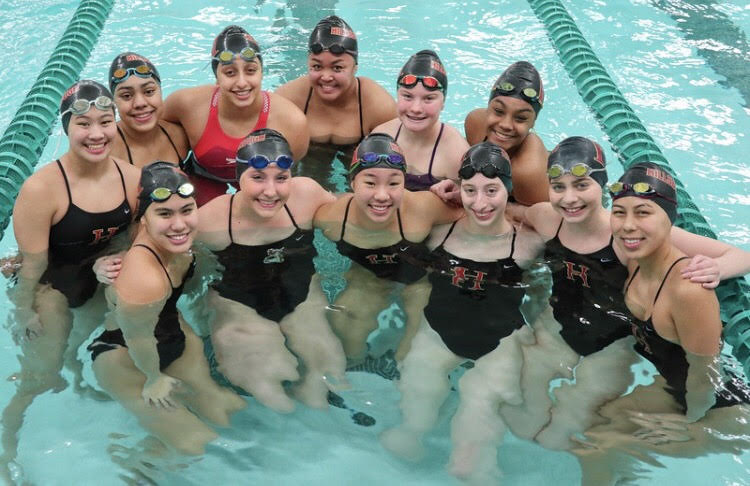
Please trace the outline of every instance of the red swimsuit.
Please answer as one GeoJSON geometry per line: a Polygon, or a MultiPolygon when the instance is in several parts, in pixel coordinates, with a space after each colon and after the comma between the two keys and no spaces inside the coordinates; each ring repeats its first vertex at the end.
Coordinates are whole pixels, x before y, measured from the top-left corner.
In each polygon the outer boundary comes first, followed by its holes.
{"type": "MultiPolygon", "coordinates": [[[[201,166],[212,174],[224,179],[231,180],[235,178],[235,158],[237,149],[244,137],[237,138],[226,135],[221,127],[218,116],[219,87],[216,87],[212,96],[209,111],[209,115],[203,132],[193,151],[201,166]]],[[[195,175],[191,175],[191,180],[195,186],[197,194],[197,205],[201,206],[216,197],[226,193],[227,189],[226,184],[195,175]]],[[[256,124],[252,131],[258,130],[266,127],[270,109],[270,97],[267,91],[262,91],[263,99],[263,105],[256,124]]],[[[232,185],[238,188],[237,184],[232,185]]]]}

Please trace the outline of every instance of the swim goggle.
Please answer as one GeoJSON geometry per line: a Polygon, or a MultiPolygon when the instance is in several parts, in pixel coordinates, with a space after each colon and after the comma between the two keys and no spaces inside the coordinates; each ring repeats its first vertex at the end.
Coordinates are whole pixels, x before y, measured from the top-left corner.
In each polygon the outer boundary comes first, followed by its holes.
{"type": "Polygon", "coordinates": [[[175,190],[165,187],[156,187],[149,195],[150,199],[155,202],[162,202],[168,200],[172,194],[176,194],[183,198],[187,198],[194,195],[195,189],[192,183],[187,182],[182,184],[175,190]]]}
{"type": "Polygon", "coordinates": [[[113,100],[107,96],[101,95],[93,100],[90,100],[81,98],[74,101],[67,110],[61,113],[60,117],[64,117],[68,113],[78,116],[82,115],[88,112],[93,104],[98,109],[102,111],[113,109],[113,100]]]}
{"type": "Polygon", "coordinates": [[[403,87],[408,88],[413,88],[420,81],[426,89],[431,90],[443,90],[443,86],[438,79],[432,76],[419,76],[412,74],[406,74],[398,80],[397,84],[403,87]]]}
{"type": "Polygon", "coordinates": [[[479,168],[477,168],[470,164],[465,165],[458,170],[459,178],[464,180],[471,179],[475,174],[480,173],[488,178],[505,177],[507,178],[512,177],[508,173],[491,164],[487,163],[479,168]]]}
{"type": "Polygon", "coordinates": [[[227,50],[222,51],[212,58],[222,64],[231,64],[237,56],[247,62],[254,60],[259,54],[250,46],[244,48],[240,51],[238,53],[227,50]]]}
{"type": "Polygon", "coordinates": [[[609,185],[609,190],[613,197],[618,197],[624,195],[624,192],[631,191],[638,197],[659,197],[675,204],[678,204],[675,200],[660,193],[647,182],[638,182],[631,184],[618,181],[609,185]]]}
{"type": "Polygon", "coordinates": [[[263,155],[256,155],[248,159],[242,159],[238,157],[235,158],[235,162],[247,164],[256,169],[265,169],[270,163],[275,163],[278,168],[284,170],[290,169],[294,162],[292,157],[285,155],[280,155],[276,160],[271,160],[263,155]]]}
{"type": "Polygon", "coordinates": [[[127,80],[131,75],[135,75],[139,77],[144,78],[155,77],[155,73],[147,64],[142,64],[135,67],[127,68],[120,68],[114,71],[111,79],[113,83],[118,84],[127,80]]]}
{"type": "Polygon", "coordinates": [[[563,165],[555,164],[549,167],[547,172],[549,179],[556,179],[566,174],[570,174],[576,177],[585,177],[589,176],[593,173],[605,171],[607,170],[604,168],[595,169],[584,163],[579,162],[567,169],[562,166],[563,165]]]}
{"type": "Polygon", "coordinates": [[[367,168],[372,167],[382,162],[388,166],[403,171],[405,168],[405,160],[403,156],[397,153],[383,154],[379,154],[372,152],[366,152],[350,167],[349,171],[350,173],[359,167],[366,169],[367,168]]]}
{"type": "MultiPolygon", "coordinates": [[[[508,95],[512,94],[516,92],[516,88],[511,82],[505,81],[496,84],[493,88],[493,92],[495,91],[499,92],[504,95],[508,95]]],[[[520,90],[520,94],[528,100],[535,102],[539,102],[539,94],[537,90],[531,87],[527,87],[520,90]]]]}
{"type": "Polygon", "coordinates": [[[309,46],[309,51],[316,55],[326,50],[330,52],[335,55],[339,55],[347,53],[355,57],[357,56],[357,52],[346,48],[340,44],[332,44],[329,46],[324,46],[320,43],[314,43],[309,46]]]}

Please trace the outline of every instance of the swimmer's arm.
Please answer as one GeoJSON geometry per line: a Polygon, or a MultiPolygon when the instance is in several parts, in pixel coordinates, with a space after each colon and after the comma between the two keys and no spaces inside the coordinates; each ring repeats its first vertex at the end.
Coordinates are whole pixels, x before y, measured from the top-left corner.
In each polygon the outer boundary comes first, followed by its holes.
{"type": "Polygon", "coordinates": [[[721,280],[744,275],[750,272],[750,253],[723,242],[688,232],[680,228],[673,226],[671,233],[671,241],[680,251],[693,258],[690,263],[682,269],[682,276],[709,289],[715,288],[721,280]]]}
{"type": "Polygon", "coordinates": [[[722,326],[720,320],[719,305],[714,291],[705,289],[699,285],[681,281],[675,286],[670,301],[676,304],[671,307],[670,312],[679,341],[686,353],[686,358],[689,364],[686,382],[687,419],[693,421],[702,418],[715,402],[715,383],[718,377],[717,357],[720,351],[722,326]]]}
{"type": "Polygon", "coordinates": [[[49,233],[55,211],[54,204],[47,188],[47,181],[37,175],[32,175],[23,185],[17,198],[13,211],[13,229],[23,263],[18,273],[18,283],[9,295],[16,308],[31,311],[36,287],[48,264],[48,255],[49,233]]]}
{"type": "Polygon", "coordinates": [[[466,116],[464,124],[464,129],[467,141],[469,145],[474,145],[484,140],[486,133],[486,108],[478,108],[473,110],[466,116]]]}
{"type": "Polygon", "coordinates": [[[464,212],[463,207],[457,207],[449,205],[444,202],[437,196],[431,192],[427,191],[421,191],[416,193],[412,193],[420,203],[419,203],[426,211],[426,215],[433,225],[445,224],[453,222],[463,216],[464,212]]]}
{"type": "Polygon", "coordinates": [[[541,140],[535,133],[530,133],[524,142],[521,151],[512,157],[513,185],[513,197],[517,202],[528,206],[549,200],[549,185],[547,171],[547,161],[548,153],[541,140]]]}
{"type": "Polygon", "coordinates": [[[197,234],[195,238],[196,243],[201,243],[208,247],[210,250],[215,251],[226,248],[230,243],[228,232],[227,222],[229,211],[229,206],[231,199],[231,195],[226,194],[216,197],[198,209],[199,222],[197,234]]]}
{"type": "Polygon", "coordinates": [[[364,127],[365,134],[372,133],[374,128],[397,117],[396,103],[390,94],[383,88],[379,84],[368,78],[360,78],[363,90],[367,97],[366,106],[363,107],[363,111],[368,119],[368,126],[364,127]]]}
{"type": "Polygon", "coordinates": [[[185,117],[185,111],[189,105],[189,101],[192,90],[190,88],[178,90],[169,95],[164,102],[164,110],[162,115],[162,119],[172,123],[179,124],[181,120],[185,117]]]}

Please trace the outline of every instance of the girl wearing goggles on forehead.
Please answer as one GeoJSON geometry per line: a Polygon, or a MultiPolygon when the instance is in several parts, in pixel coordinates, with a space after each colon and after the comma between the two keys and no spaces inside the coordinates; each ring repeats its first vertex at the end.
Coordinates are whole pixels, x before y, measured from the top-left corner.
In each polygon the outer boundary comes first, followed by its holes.
{"type": "Polygon", "coordinates": [[[299,174],[309,175],[325,186],[330,185],[330,147],[349,146],[345,151],[349,151],[377,126],[393,118],[396,113],[394,100],[381,86],[371,79],[355,76],[358,65],[358,52],[356,35],[350,26],[342,19],[336,16],[330,16],[320,20],[311,33],[308,45],[308,74],[285,84],[278,88],[276,92],[290,100],[306,114],[310,131],[310,139],[316,146],[315,152],[300,164],[299,174]]]}
{"type": "Polygon", "coordinates": [[[520,377],[523,361],[521,345],[534,342],[533,334],[521,311],[526,292],[522,268],[531,263],[544,244],[538,235],[527,229],[516,230],[505,216],[506,203],[512,186],[510,162],[504,150],[487,141],[469,148],[458,172],[463,210],[460,220],[433,228],[427,244],[431,250],[429,279],[432,289],[416,335],[400,369],[401,377],[398,385],[401,395],[402,424],[383,433],[380,438],[386,448],[409,459],[417,459],[423,452],[421,437],[436,423],[441,405],[450,392],[449,373],[462,362],[474,359],[475,365],[459,379],[460,403],[451,427],[453,447],[449,468],[451,473],[473,484],[496,484],[500,475],[497,463],[497,449],[507,428],[498,412],[499,404],[521,402],[520,377]]]}
{"type": "Polygon", "coordinates": [[[164,119],[182,125],[188,137],[194,156],[185,166],[197,190],[199,207],[217,196],[227,193],[228,183],[236,187],[234,157],[240,143],[248,133],[265,127],[281,132],[289,142],[295,159],[301,158],[307,151],[309,140],[307,124],[303,113],[287,99],[261,89],[262,73],[262,58],[259,46],[253,37],[239,26],[228,26],[215,38],[211,52],[211,65],[216,78],[216,84],[183,89],[174,92],[166,99],[164,119]]]}
{"type": "Polygon", "coordinates": [[[429,287],[422,264],[427,252],[424,242],[434,225],[456,220],[461,210],[446,205],[430,192],[405,192],[404,181],[407,163],[400,148],[389,135],[377,133],[367,136],[355,151],[349,171],[352,193],[320,208],[315,217],[315,225],[323,230],[323,235],[335,242],[339,252],[353,262],[346,276],[347,286],[337,297],[330,309],[329,319],[335,331],[342,341],[347,357],[355,361],[362,361],[368,354],[368,335],[378,327],[378,314],[391,303],[394,294],[402,299],[405,316],[405,337],[396,336],[400,342],[370,345],[369,354],[378,357],[391,348],[396,349],[395,358],[401,360],[408,350],[409,343],[421,319],[421,314],[429,294],[429,287]]]}
{"type": "Polygon", "coordinates": [[[160,160],[180,163],[187,155],[189,146],[186,134],[180,125],[161,120],[164,112],[160,77],[156,68],[148,59],[132,52],[126,52],[115,57],[111,64],[109,72],[109,84],[116,105],[120,120],[117,125],[118,136],[115,140],[112,153],[116,157],[125,160],[139,168],[155,160],[160,160]]]}
{"type": "Polygon", "coordinates": [[[632,465],[623,461],[623,450],[632,451],[639,456],[695,457],[705,455],[705,451],[736,453],[749,445],[746,436],[750,397],[750,386],[734,373],[721,355],[722,331],[718,300],[713,290],[683,278],[685,269],[691,264],[688,256],[674,244],[673,224],[677,209],[674,179],[656,164],[642,163],[629,168],[612,191],[611,229],[614,235],[615,247],[629,258],[624,300],[633,316],[631,331],[636,341],[635,350],[654,365],[658,373],[650,385],[639,385],[629,394],[611,401],[599,410],[602,420],[586,432],[583,446],[573,451],[579,455],[585,479],[595,479],[596,484],[613,484],[632,479],[632,465]]]}
{"type": "Polygon", "coordinates": [[[399,73],[397,81],[397,105],[398,117],[377,127],[375,131],[389,134],[397,141],[410,162],[406,176],[406,189],[412,191],[427,190],[432,185],[443,179],[456,179],[461,157],[469,147],[459,132],[452,127],[441,122],[439,116],[444,107],[448,84],[444,67],[436,53],[430,50],[423,50],[410,57],[399,73]]]}
{"type": "Polygon", "coordinates": [[[97,280],[92,271],[94,260],[103,253],[110,251],[113,238],[125,232],[133,217],[138,179],[138,169],[111,157],[111,149],[116,136],[115,113],[111,95],[105,87],[93,81],[82,80],[71,87],[63,96],[60,107],[62,127],[68,138],[69,148],[58,160],[39,169],[25,181],[16,200],[13,212],[14,233],[23,262],[17,276],[17,283],[9,293],[12,304],[13,333],[24,354],[17,394],[4,414],[5,436],[14,437],[9,424],[21,424],[23,412],[35,396],[47,390],[64,388],[67,384],[59,374],[64,362],[73,370],[75,390],[81,391],[81,363],[76,359],[78,347],[101,321],[105,311],[103,298],[97,291],[97,280]],[[15,414],[19,416],[17,421],[9,418],[15,414]]]}
{"type": "MultiPolygon", "coordinates": [[[[539,203],[525,210],[520,219],[532,226],[546,240],[545,259],[551,270],[553,283],[550,305],[535,323],[536,344],[525,349],[524,377],[529,377],[523,409],[504,408],[503,412],[508,422],[520,425],[513,431],[520,436],[535,439],[547,447],[565,449],[571,446],[570,437],[595,423],[597,409],[605,402],[623,393],[633,380],[628,367],[635,359],[631,349],[630,326],[622,295],[630,257],[615,240],[609,223],[610,213],[602,204],[603,189],[607,182],[604,153],[599,145],[583,137],[571,137],[562,141],[550,154],[548,162],[549,202],[539,203]],[[565,370],[575,368],[576,385],[566,384],[555,389],[556,403],[554,409],[548,395],[548,382],[565,370]]],[[[671,241],[694,258],[682,270],[682,277],[713,289],[722,279],[745,274],[750,268],[750,254],[732,246],[672,227],[671,241]]]]}
{"type": "Polygon", "coordinates": [[[284,392],[283,381],[297,382],[292,386],[293,395],[312,408],[326,408],[328,388],[345,385],[345,357],[340,343],[329,327],[325,313],[327,302],[313,263],[317,253],[313,243],[313,216],[318,208],[337,199],[313,180],[305,177],[291,177],[292,153],[285,139],[276,131],[264,129],[252,133],[242,142],[236,156],[240,192],[218,197],[200,209],[200,239],[214,251],[223,270],[222,275],[209,292],[207,303],[212,310],[211,338],[220,371],[234,384],[244,389],[265,405],[277,411],[287,413],[295,409],[294,401],[284,392]]]}
{"type": "Polygon", "coordinates": [[[176,165],[160,160],[142,168],[137,216],[139,231],[130,249],[124,256],[120,275],[106,291],[111,310],[105,321],[105,331],[87,347],[92,352],[93,368],[99,385],[136,416],[143,427],[170,447],[183,454],[196,455],[203,454],[206,444],[218,436],[206,422],[225,427],[229,425],[230,414],[244,407],[246,403],[232,391],[220,387],[211,379],[201,340],[183,320],[176,304],[194,270],[195,260],[190,250],[198,224],[198,217],[193,186],[176,165]]]}
{"type": "Polygon", "coordinates": [[[512,200],[523,205],[528,205],[547,200],[547,181],[545,176],[547,152],[541,139],[531,131],[545,100],[545,95],[541,78],[537,70],[529,62],[521,61],[510,65],[498,78],[492,89],[487,108],[475,109],[467,115],[465,122],[465,134],[470,145],[486,140],[501,146],[510,155],[513,168],[513,189],[512,200]]]}

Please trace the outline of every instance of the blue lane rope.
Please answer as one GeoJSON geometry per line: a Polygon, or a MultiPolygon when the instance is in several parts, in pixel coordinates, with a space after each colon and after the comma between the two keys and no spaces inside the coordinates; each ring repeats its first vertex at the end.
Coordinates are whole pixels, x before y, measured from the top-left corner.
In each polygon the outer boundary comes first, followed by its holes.
{"type": "Polygon", "coordinates": [[[0,139],[0,240],[2,238],[8,225],[16,197],[25,179],[31,175],[47,143],[52,128],[58,117],[58,107],[64,91],[77,81],[88,59],[109,14],[116,0],[82,0],[40,74],[0,139]]]}
{"type": "MultiPolygon", "coordinates": [[[[646,161],[656,163],[675,176],[678,198],[678,216],[676,224],[688,231],[716,239],[715,234],[669,165],[668,161],[615,84],[580,31],[567,10],[559,0],[528,0],[533,11],[545,26],[550,39],[570,77],[574,82],[581,96],[596,116],[625,169],[636,163],[646,161]]],[[[725,280],[716,290],[721,306],[725,341],[732,346],[734,355],[740,362],[746,375],[750,375],[750,286],[743,278],[725,280]]]]}

